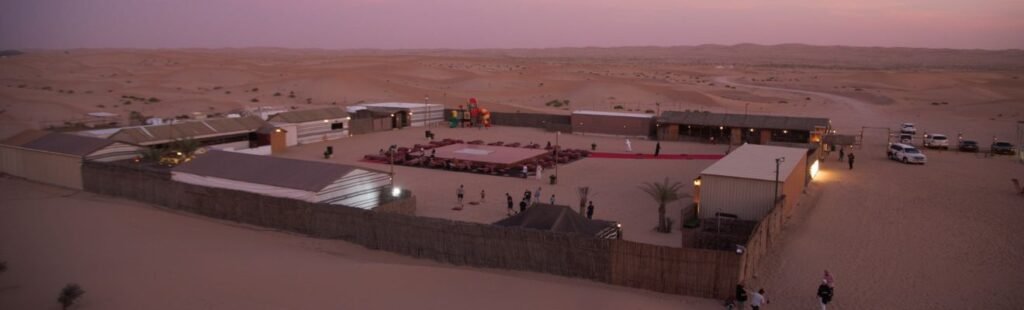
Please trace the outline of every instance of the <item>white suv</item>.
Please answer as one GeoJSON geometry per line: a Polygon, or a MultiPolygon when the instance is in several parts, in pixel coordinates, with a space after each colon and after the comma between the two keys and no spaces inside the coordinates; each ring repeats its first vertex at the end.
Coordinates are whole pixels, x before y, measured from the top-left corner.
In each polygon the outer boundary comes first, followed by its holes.
{"type": "Polygon", "coordinates": [[[917,149],[910,145],[899,143],[895,143],[890,145],[887,151],[887,154],[890,159],[896,160],[905,163],[918,163],[924,165],[927,161],[927,157],[917,149]]]}
{"type": "Polygon", "coordinates": [[[915,124],[911,123],[902,123],[901,126],[900,132],[902,133],[911,134],[916,134],[916,129],[915,124]]]}
{"type": "Polygon", "coordinates": [[[946,135],[940,134],[926,134],[924,138],[924,146],[931,148],[936,148],[949,149],[949,141],[946,135]]]}

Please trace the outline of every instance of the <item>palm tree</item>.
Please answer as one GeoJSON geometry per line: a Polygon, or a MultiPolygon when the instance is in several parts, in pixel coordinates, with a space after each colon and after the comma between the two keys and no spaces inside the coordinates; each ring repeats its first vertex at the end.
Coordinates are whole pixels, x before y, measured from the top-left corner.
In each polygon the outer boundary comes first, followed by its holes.
{"type": "Polygon", "coordinates": [[[202,146],[197,140],[190,138],[186,138],[184,139],[178,139],[171,143],[170,148],[173,151],[183,152],[186,156],[191,156],[202,146]]]}
{"type": "Polygon", "coordinates": [[[665,216],[666,208],[666,204],[676,201],[687,195],[678,193],[684,187],[683,183],[676,181],[671,181],[666,177],[663,182],[645,182],[640,188],[659,204],[658,213],[659,216],[657,230],[664,233],[671,233],[671,228],[667,218],[665,216]]]}

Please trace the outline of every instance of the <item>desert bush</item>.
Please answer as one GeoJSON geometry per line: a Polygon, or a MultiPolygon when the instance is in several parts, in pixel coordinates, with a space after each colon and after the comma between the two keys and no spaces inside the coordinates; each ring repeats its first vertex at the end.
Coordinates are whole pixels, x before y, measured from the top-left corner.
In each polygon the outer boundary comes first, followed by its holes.
{"type": "Polygon", "coordinates": [[[255,103],[260,101],[256,98],[252,98],[250,101],[255,103]]]}
{"type": "Polygon", "coordinates": [[[150,97],[148,100],[148,102],[154,103],[159,102],[161,101],[159,99],[154,97],[150,97]]]}
{"type": "Polygon", "coordinates": [[[276,92],[272,95],[276,97],[281,96],[281,93],[280,92],[276,92]]]}
{"type": "Polygon", "coordinates": [[[616,105],[612,108],[616,110],[621,110],[625,108],[621,105],[616,105]]]}
{"type": "Polygon", "coordinates": [[[258,92],[259,90],[259,88],[252,88],[252,90],[250,91],[254,92],[258,92]]]}
{"type": "Polygon", "coordinates": [[[58,297],[58,301],[62,306],[65,310],[74,305],[77,299],[81,297],[85,292],[80,285],[74,283],[70,283],[65,286],[61,291],[58,297]]]}

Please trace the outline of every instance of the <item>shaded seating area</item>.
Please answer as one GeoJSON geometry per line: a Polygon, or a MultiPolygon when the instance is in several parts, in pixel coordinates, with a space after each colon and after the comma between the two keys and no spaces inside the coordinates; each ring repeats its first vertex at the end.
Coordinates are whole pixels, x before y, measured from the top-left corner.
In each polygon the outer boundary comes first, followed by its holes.
{"type": "Polygon", "coordinates": [[[524,211],[512,216],[493,223],[497,226],[540,230],[561,233],[575,234],[604,239],[621,239],[621,231],[617,222],[589,219],[566,206],[540,203],[534,203],[524,211]]]}
{"type": "Polygon", "coordinates": [[[457,139],[445,139],[424,144],[416,144],[410,147],[396,147],[393,152],[389,149],[382,149],[376,154],[365,155],[363,160],[387,164],[392,161],[397,165],[502,176],[519,177],[536,176],[538,165],[542,169],[553,168],[556,164],[567,164],[590,156],[590,151],[579,149],[563,149],[556,152],[554,148],[542,149],[540,144],[532,143],[525,145],[518,142],[506,143],[502,141],[487,143],[481,140],[465,141],[457,139]],[[526,173],[522,170],[525,164],[526,173]]]}

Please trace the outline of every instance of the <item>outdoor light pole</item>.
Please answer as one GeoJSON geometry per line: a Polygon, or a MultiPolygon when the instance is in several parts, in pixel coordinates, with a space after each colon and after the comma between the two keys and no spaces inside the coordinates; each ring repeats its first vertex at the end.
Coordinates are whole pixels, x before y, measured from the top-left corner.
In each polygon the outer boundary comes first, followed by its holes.
{"type": "Polygon", "coordinates": [[[560,132],[561,131],[556,131],[556,136],[555,157],[554,163],[555,167],[555,179],[557,183],[557,177],[559,176],[558,171],[558,158],[560,146],[559,142],[560,132]]]}
{"type": "Polygon", "coordinates": [[[394,154],[396,150],[396,145],[391,145],[389,148],[389,152],[390,176],[390,180],[391,184],[393,185],[394,179],[394,154]]]}
{"type": "Polygon", "coordinates": [[[428,119],[430,116],[429,96],[427,95],[425,95],[425,106],[427,109],[427,113],[424,117],[424,127],[429,128],[429,123],[427,123],[428,119]]]}
{"type": "Polygon", "coordinates": [[[773,209],[778,200],[779,196],[778,190],[779,174],[780,167],[781,163],[785,161],[785,157],[780,157],[775,159],[776,164],[775,177],[775,191],[774,200],[772,204],[773,209]]]}

